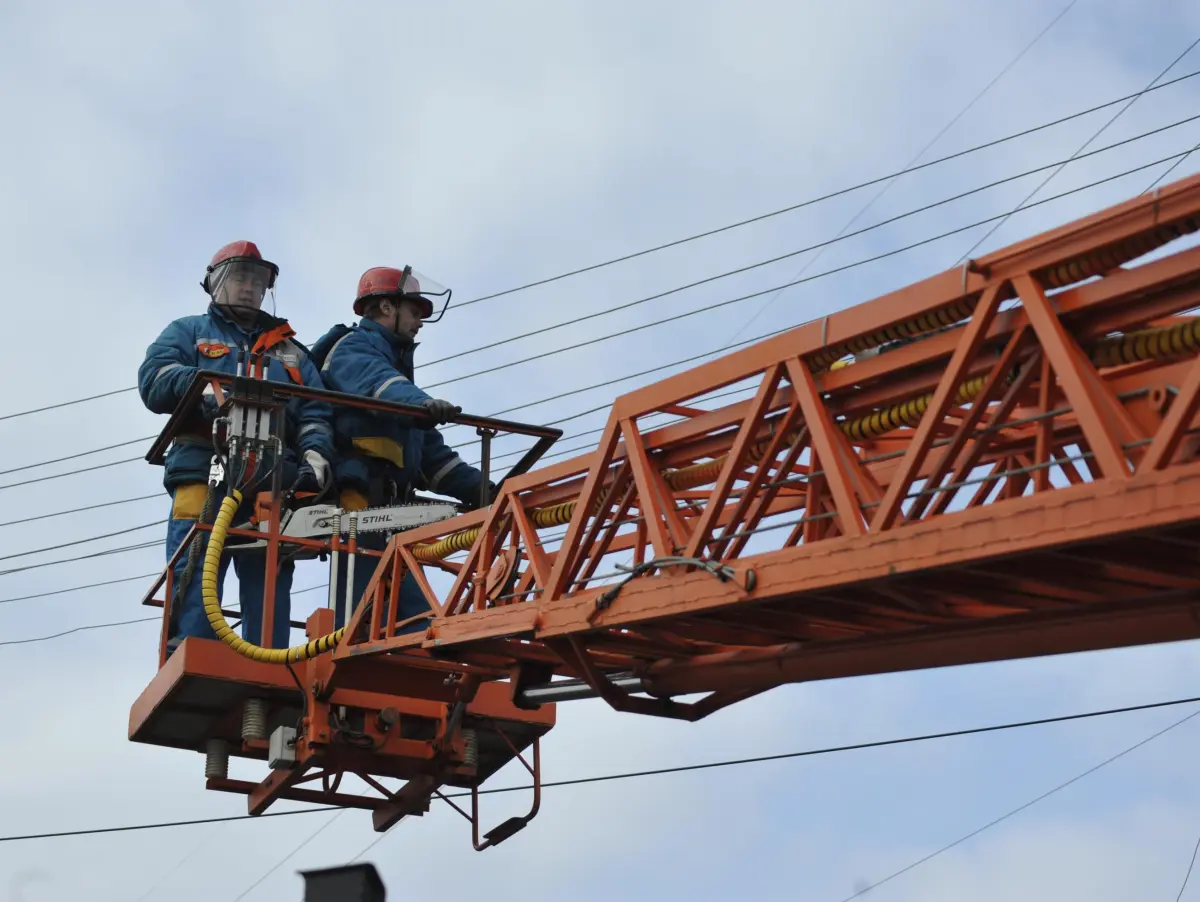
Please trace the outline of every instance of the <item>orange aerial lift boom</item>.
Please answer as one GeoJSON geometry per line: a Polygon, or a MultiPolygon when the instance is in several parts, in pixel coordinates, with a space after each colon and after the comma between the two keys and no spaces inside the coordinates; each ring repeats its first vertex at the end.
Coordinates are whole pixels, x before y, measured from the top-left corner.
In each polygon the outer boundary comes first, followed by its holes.
{"type": "MultiPolygon", "coordinates": [[[[622,396],[615,401],[596,450],[526,473],[556,434],[517,424],[475,422],[486,442],[500,429],[539,436],[540,442],[482,509],[395,532],[383,553],[357,551],[375,575],[345,628],[334,632],[332,610],[318,608],[305,624],[309,641],[288,650],[249,647],[227,626],[210,579],[204,593],[219,641],[187,640],[161,667],[131,712],[130,739],[206,752],[208,787],[247,794],[252,815],[281,798],[371,809],[378,831],[425,809],[446,785],[476,788],[499,767],[533,749],[534,807],[480,839],[477,793],[468,816],[480,849],[518,832],[538,810],[538,741],[553,726],[555,703],[597,695],[617,710],[691,720],[786,683],[1188,639],[1200,635],[1200,434],[1200,318],[1183,314],[1200,306],[1200,247],[1172,248],[1171,243],[1200,229],[1200,175],[1181,181],[622,396]],[[397,592],[401,579],[414,578],[433,614],[427,629],[411,634],[395,621],[397,592]],[[231,780],[224,771],[230,755],[271,761],[262,782],[231,780]],[[751,397],[714,408],[709,395],[740,387],[751,397]],[[345,774],[367,787],[356,795],[338,789],[345,774]]],[[[242,494],[233,489],[211,525],[204,567],[214,569],[226,542],[265,537],[269,562],[285,542],[320,554],[349,544],[340,537],[288,540],[279,526],[296,502],[277,490],[260,495],[261,522],[249,530],[230,527],[242,494]]],[[[283,400],[312,389],[202,373],[184,407],[209,383],[232,421],[249,409],[273,418],[283,400]]],[[[170,608],[170,573],[166,572],[144,602],[170,608]]],[[[334,404],[386,405],[324,392],[334,404]]],[[[172,438],[169,422],[151,458],[172,438]]]]}

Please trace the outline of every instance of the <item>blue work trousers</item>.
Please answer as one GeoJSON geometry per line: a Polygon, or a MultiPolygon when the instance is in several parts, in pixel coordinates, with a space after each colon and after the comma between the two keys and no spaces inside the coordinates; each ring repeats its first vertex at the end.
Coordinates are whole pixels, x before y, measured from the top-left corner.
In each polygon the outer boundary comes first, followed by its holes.
{"type": "MultiPolygon", "coordinates": [[[[261,646],[263,603],[266,572],[266,555],[264,549],[241,552],[224,552],[220,563],[218,585],[218,598],[223,597],[223,586],[231,557],[237,574],[242,619],[241,635],[248,642],[261,646]]],[[[182,553],[173,570],[176,613],[176,627],[170,645],[170,651],[185,637],[217,639],[204,609],[201,587],[204,555],[209,535],[204,531],[194,539],[201,545],[201,554],[184,595],[180,598],[177,587],[186,567],[188,552],[182,553]]],[[[166,541],[166,556],[168,561],[198,519],[204,496],[197,488],[207,491],[207,487],[190,485],[180,485],[172,494],[172,506],[166,541]]],[[[290,561],[280,563],[277,570],[271,647],[284,648],[290,646],[290,597],[295,564],[290,561]]],[[[213,506],[214,518],[222,496],[221,492],[213,506]]],[[[242,508],[247,511],[251,501],[247,499],[242,508]]],[[[234,522],[243,519],[240,511],[234,522]]]]}

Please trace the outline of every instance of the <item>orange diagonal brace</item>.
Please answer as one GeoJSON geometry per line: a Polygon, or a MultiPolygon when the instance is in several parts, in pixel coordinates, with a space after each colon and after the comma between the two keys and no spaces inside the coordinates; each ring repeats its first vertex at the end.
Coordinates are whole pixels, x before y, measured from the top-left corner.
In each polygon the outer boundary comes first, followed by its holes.
{"type": "Polygon", "coordinates": [[[777,364],[768,368],[762,379],[750,410],[745,418],[723,466],[703,512],[696,523],[685,551],[685,556],[695,558],[706,545],[709,533],[728,498],[736,477],[743,470],[746,452],[757,431],[761,419],[774,393],[783,371],[781,365],[777,364]]]}
{"type": "Polygon", "coordinates": [[[674,496],[662,477],[661,473],[650,460],[641,433],[632,418],[625,418],[620,421],[624,437],[628,462],[638,490],[638,506],[657,556],[664,557],[673,555],[677,547],[683,543],[686,530],[675,509],[674,496]]]}
{"type": "Polygon", "coordinates": [[[843,534],[849,536],[861,535],[865,532],[860,500],[854,488],[862,489],[866,484],[866,478],[861,469],[861,465],[842,433],[834,424],[821,399],[813,377],[807,366],[798,357],[787,360],[787,368],[812,438],[812,442],[826,471],[826,479],[838,508],[839,520],[843,534]]]}
{"type": "Polygon", "coordinates": [[[1091,392],[1088,381],[1092,365],[1054,312],[1042,288],[1027,273],[1015,277],[1013,282],[1036,333],[1074,410],[1093,453],[1105,477],[1129,474],[1129,467],[1118,440],[1110,430],[1099,406],[1101,400],[1091,392]]]}
{"type": "Polygon", "coordinates": [[[491,536],[497,522],[507,508],[507,503],[510,493],[506,490],[502,490],[499,496],[490,507],[479,534],[469,551],[466,559],[454,582],[444,607],[448,614],[458,614],[463,612],[472,598],[474,587],[472,577],[477,569],[485,570],[490,564],[491,536]]]}
{"type": "Polygon", "coordinates": [[[1191,364],[1187,378],[1170,407],[1137,471],[1148,472],[1165,467],[1174,455],[1185,432],[1200,407],[1200,358],[1191,364]]]}
{"type": "Polygon", "coordinates": [[[1005,283],[994,283],[985,290],[955,350],[930,403],[921,419],[897,472],[893,477],[881,504],[870,523],[870,529],[877,532],[890,528],[899,512],[901,502],[907,493],[919,463],[929,449],[936,427],[941,423],[963,380],[968,366],[973,360],[984,339],[997,309],[1001,290],[1005,283]]]}
{"type": "Polygon", "coordinates": [[[580,491],[578,501],[552,568],[546,585],[544,598],[551,599],[559,597],[570,582],[572,570],[577,564],[580,536],[588,517],[600,495],[604,479],[611,463],[620,437],[619,419],[615,410],[610,415],[602,436],[598,451],[580,491]]]}
{"type": "MultiPolygon", "coordinates": [[[[931,490],[941,485],[946,475],[960,458],[973,432],[980,424],[1000,386],[1008,380],[1015,360],[1027,337],[1029,327],[1024,323],[1018,330],[1014,331],[967,414],[962,418],[949,441],[940,451],[940,456],[926,478],[926,488],[932,491],[917,498],[909,510],[908,519],[916,519],[922,517],[927,506],[937,498],[938,493],[931,490]]],[[[995,408],[995,422],[1001,422],[1006,415],[1004,399],[995,408]]],[[[942,493],[952,497],[956,493],[952,489],[942,493]]],[[[982,435],[977,441],[984,441],[982,435]]],[[[967,457],[974,456],[968,452],[967,457]]]]}

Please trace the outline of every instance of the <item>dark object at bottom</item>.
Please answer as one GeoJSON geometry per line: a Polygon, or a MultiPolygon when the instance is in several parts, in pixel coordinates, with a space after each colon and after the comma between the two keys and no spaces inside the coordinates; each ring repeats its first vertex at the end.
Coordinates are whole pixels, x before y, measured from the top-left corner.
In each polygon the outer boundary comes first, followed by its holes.
{"type": "Polygon", "coordinates": [[[374,865],[368,863],[299,872],[305,881],[304,902],[383,902],[386,898],[386,889],[374,865]]]}

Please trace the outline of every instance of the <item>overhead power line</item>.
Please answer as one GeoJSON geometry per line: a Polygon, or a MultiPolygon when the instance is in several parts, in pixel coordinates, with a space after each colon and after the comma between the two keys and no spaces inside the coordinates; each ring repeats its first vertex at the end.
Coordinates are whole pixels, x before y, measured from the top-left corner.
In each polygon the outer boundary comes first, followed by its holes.
{"type": "MultiPolygon", "coordinates": [[[[112,580],[50,592],[5,599],[0,599],[1,604],[34,599],[107,586],[115,584],[146,579],[152,579],[158,576],[159,572],[112,580]]],[[[327,588],[329,583],[325,583],[300,589],[294,590],[290,593],[293,596],[327,588]]],[[[123,625],[119,623],[104,623],[86,627],[87,629],[123,625]]],[[[44,641],[56,636],[47,636],[20,641],[25,642],[44,641]]]]}
{"type": "Polygon", "coordinates": [[[112,501],[99,503],[72,509],[31,516],[4,522],[0,522],[0,527],[5,527],[25,524],[41,520],[80,513],[120,505],[151,500],[164,501],[169,497],[160,491],[153,494],[119,499],[112,501]]]}
{"type": "MultiPolygon", "coordinates": [[[[432,388],[505,369],[522,364],[623,337],[632,333],[656,327],[744,301],[790,285],[814,280],[845,271],[908,251],[1010,215],[1013,211],[983,219],[904,246],[802,278],[789,283],[706,305],[702,307],[614,333],[557,348],[427,386],[432,388]]],[[[1188,149],[1060,193],[1023,206],[1020,210],[1028,210],[1087,190],[1191,153],[1188,149]]],[[[121,553],[163,543],[159,542],[109,550],[91,555],[0,571],[0,576],[27,569],[35,569],[102,555],[121,553]]],[[[606,404],[593,409],[569,415],[551,422],[559,423],[578,418],[611,406],[606,404]]],[[[85,468],[78,471],[70,471],[57,475],[64,476],[94,468],[85,468]]],[[[1200,119],[1198,114],[1192,119],[1200,119]]]]}
{"type": "MultiPolygon", "coordinates": [[[[484,301],[508,295],[643,256],[810,206],[868,187],[894,179],[902,175],[928,168],[1015,140],[1091,114],[1152,91],[1162,90],[1200,75],[1200,69],[1172,80],[1156,85],[1148,91],[1121,97],[939,158],[878,177],[776,210],[601,262],[455,304],[456,309],[484,301]]],[[[136,391],[136,385],[16,412],[0,416],[2,421],[136,391]]]]}
{"type": "MultiPolygon", "coordinates": [[[[136,390],[136,385],[84,397],[56,403],[0,416],[1,421],[29,415],[101,399],[136,390]]],[[[1196,74],[1200,74],[1199,70],[1196,74]]]]}
{"type": "Polygon", "coordinates": [[[156,616],[136,619],[81,626],[45,636],[24,639],[0,641],[0,647],[35,643],[63,637],[81,632],[105,628],[123,626],[154,621],[161,621],[161,617],[156,616]]]}
{"type": "MultiPolygon", "coordinates": [[[[919,151],[906,163],[902,173],[913,166],[1023,58],[1074,6],[1078,0],[1071,0],[1068,4],[1023,48],[919,151]]],[[[838,238],[901,180],[899,175],[885,183],[881,188],[839,231],[838,238]]],[[[766,299],[755,313],[746,320],[726,345],[727,347],[739,338],[777,299],[780,291],[766,299]]],[[[826,248],[822,248],[817,254],[806,261],[792,278],[799,278],[824,255],[826,248]]]]}
{"type": "Polygon", "coordinates": [[[104,550],[74,557],[18,567],[0,570],[0,576],[35,569],[41,569],[63,564],[134,551],[157,546],[165,545],[165,540],[158,540],[104,550]]]}
{"type": "MultiPolygon", "coordinates": [[[[699,286],[751,270],[848,239],[1012,181],[1062,165],[1071,159],[1039,166],[907,211],[852,232],[844,232],[834,238],[764,260],[550,326],[535,330],[432,361],[423,366],[429,366],[647,303],[699,286]]],[[[974,223],[892,251],[746,295],[701,306],[686,312],[592,339],[526,356],[517,360],[430,384],[425,387],[431,389],[492,373],[509,367],[559,354],[687,318],[861,266],[985,224],[997,218],[1012,216],[1011,212],[974,223]]],[[[1106,152],[1200,119],[1199,113],[1073,158],[1077,160],[1106,152]]],[[[145,459],[139,456],[3,485],[0,490],[61,478],[145,459]]],[[[1187,155],[1187,151],[1042,200],[1023,209],[1029,209],[1099,185],[1168,160],[1187,155]]],[[[502,412],[508,412],[540,402],[531,402],[502,412]]],[[[694,360],[707,355],[695,355],[684,360],[694,360]]],[[[43,461],[26,467],[38,466],[53,461],[43,461]]],[[[665,367],[645,371],[643,375],[665,367]]],[[[558,397],[565,397],[571,393],[561,393],[558,397]]]]}
{"type": "Polygon", "coordinates": [[[158,573],[150,573],[135,576],[125,577],[68,588],[9,598],[0,599],[0,604],[5,604],[48,597],[129,582],[155,578],[158,573]]]}
{"type": "Polygon", "coordinates": [[[1200,150],[1200,143],[1198,143],[1188,153],[1176,161],[1150,184],[1147,188],[1143,190],[1142,194],[1148,193],[1156,187],[1192,154],[1200,150]]]}
{"type": "Polygon", "coordinates": [[[1020,210],[989,217],[889,251],[765,289],[701,306],[685,312],[602,336],[553,349],[428,385],[426,390],[486,375],[581,348],[624,337],[630,334],[681,320],[752,299],[780,289],[822,278],[885,259],[977,227],[1001,218],[1073,195],[1191,153],[1189,149],[1170,155],[1026,205],[1020,210]]]}
{"type": "Polygon", "coordinates": [[[829,239],[640,298],[612,306],[551,325],[500,339],[427,362],[422,366],[429,367],[598,318],[656,301],[707,284],[757,269],[819,249],[825,248],[903,220],[1008,183],[1057,167],[1059,171],[1068,163],[1104,153],[1187,124],[1200,119],[1199,113],[1095,150],[1029,169],[906,211],[851,232],[844,231],[829,239]]]}
{"type": "Polygon", "coordinates": [[[0,562],[45,553],[52,550],[75,546],[130,533],[151,527],[164,525],[169,521],[162,519],[139,525],[71,541],[59,542],[40,548],[0,556],[0,562]]]}
{"type": "MultiPolygon", "coordinates": [[[[108,468],[115,466],[144,460],[143,456],[137,456],[85,467],[79,468],[45,476],[25,480],[17,482],[0,485],[0,491],[8,489],[57,479],[72,475],[108,468]]],[[[29,467],[41,465],[33,464],[29,467]]]]}
{"type": "Polygon", "coordinates": [[[21,466],[0,471],[0,476],[23,471],[55,463],[67,461],[118,448],[153,440],[156,436],[152,435],[145,437],[129,440],[57,458],[39,461],[21,466]]]}
{"type": "Polygon", "coordinates": [[[1178,63],[1200,43],[1200,38],[1198,38],[1140,91],[1134,95],[1105,123],[1067,160],[1037,186],[1008,214],[998,222],[979,239],[956,261],[960,265],[1015,213],[1017,212],[1057,175],[1071,161],[1087,155],[1082,152],[1126,112],[1133,104],[1145,94],[1178,63]]]}
{"type": "Polygon", "coordinates": [[[1200,850],[1200,839],[1199,837],[1194,848],[1190,863],[1184,878],[1183,883],[1177,896],[1177,902],[1182,899],[1184,891],[1185,891],[1196,860],[1197,854],[1200,850]]]}
{"type": "MultiPolygon", "coordinates": [[[[1199,696],[1050,717],[1003,723],[978,727],[782,753],[652,769],[544,782],[542,788],[556,788],[672,774],[849,752],[991,733],[1196,703],[1200,702],[1199,696]]],[[[311,814],[342,810],[336,806],[315,806],[310,808],[265,813],[257,816],[237,815],[28,834],[0,836],[0,843],[129,832],[206,824],[311,814]]],[[[532,784],[482,789],[480,795],[500,794],[532,790],[532,784]]],[[[448,794],[448,798],[468,797],[470,792],[448,794]]],[[[1164,730],[1137,744],[1142,745],[1166,731],[1164,730]]],[[[1198,710],[1183,720],[1196,716],[1198,710]]]]}
{"type": "Polygon", "coordinates": [[[343,809],[335,814],[313,832],[304,840],[296,846],[230,902],[239,902],[262,883],[280,867],[327,829],[345,813],[347,809],[343,809]]]}
{"type": "MultiPolygon", "coordinates": [[[[470,374],[430,385],[431,388],[494,372],[534,360],[541,359],[625,336],[629,334],[683,319],[760,296],[776,289],[772,288],[713,303],[700,308],[627,329],[620,333],[605,335],[523,358],[517,361],[498,365],[470,374]]],[[[783,286],[814,280],[896,255],[959,233],[1012,213],[992,217],[950,230],[896,249],[796,280],[783,286]]],[[[1089,189],[1188,154],[1191,150],[1178,153],[1069,190],[1029,204],[1020,209],[1027,210],[1089,189]]],[[[0,576],[29,569],[37,569],[104,555],[123,553],[165,543],[161,541],[113,549],[88,555],[0,571],[0,576]]],[[[554,422],[559,423],[578,418],[611,405],[606,405],[564,417],[554,422]]],[[[57,475],[63,476],[95,468],[84,468],[57,475]]],[[[72,544],[90,541],[98,537],[93,537],[72,544]]]]}
{"type": "Polygon", "coordinates": [[[1169,725],[1049,790],[946,845],[869,886],[864,888],[840,901],[848,902],[912,870],[939,855],[957,846],[1068,787],[1172,730],[1198,715],[1200,711],[1196,711],[1169,725]]]}
{"type": "MultiPolygon", "coordinates": [[[[76,633],[99,629],[125,626],[155,620],[161,620],[161,614],[152,617],[121,621],[105,622],[75,627],[58,633],[22,639],[0,641],[0,646],[32,644],[52,640],[76,633]]],[[[292,596],[327,588],[328,583],[293,591],[292,596]]],[[[111,582],[122,582],[146,577],[136,577],[125,580],[117,580],[111,582]]],[[[159,574],[150,574],[149,578],[155,577],[159,574]]],[[[95,585],[107,585],[103,583],[95,585]]]]}
{"type": "MultiPolygon", "coordinates": [[[[1018,139],[1091,114],[1126,101],[1139,95],[1129,95],[978,145],[921,164],[915,165],[832,192],[775,210],[648,248],[530,282],[455,304],[456,309],[523,291],[654,253],[801,209],[897,178],[902,175],[922,170],[1018,139]]],[[[1198,70],[1154,87],[1150,91],[1161,90],[1200,74],[1198,70]]]]}

